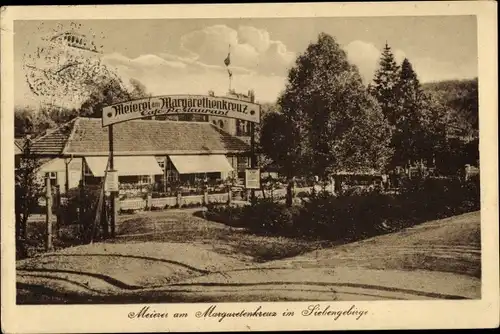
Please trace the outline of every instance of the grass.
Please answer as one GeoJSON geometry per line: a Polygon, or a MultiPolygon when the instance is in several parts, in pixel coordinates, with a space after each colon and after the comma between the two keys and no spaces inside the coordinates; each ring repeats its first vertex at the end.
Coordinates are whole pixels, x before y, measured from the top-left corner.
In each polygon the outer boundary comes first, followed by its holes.
{"type": "Polygon", "coordinates": [[[202,218],[199,212],[191,210],[175,210],[170,211],[142,213],[132,217],[123,217],[116,228],[121,237],[111,242],[118,243],[143,242],[151,241],[158,242],[178,242],[196,244],[203,244],[209,247],[214,251],[221,254],[233,256],[245,261],[263,262],[296,256],[316,249],[326,247],[334,243],[323,241],[313,241],[297,238],[293,238],[257,235],[241,228],[233,228],[220,223],[208,221],[202,218]]]}

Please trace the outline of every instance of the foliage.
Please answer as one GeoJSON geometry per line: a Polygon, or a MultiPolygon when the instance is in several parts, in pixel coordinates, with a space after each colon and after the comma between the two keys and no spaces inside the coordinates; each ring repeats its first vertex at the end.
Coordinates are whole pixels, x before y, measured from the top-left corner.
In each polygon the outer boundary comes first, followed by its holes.
{"type": "Polygon", "coordinates": [[[271,199],[259,199],[255,204],[244,207],[243,213],[244,220],[248,228],[254,231],[263,232],[273,234],[281,232],[293,231],[293,220],[296,214],[297,213],[283,203],[276,203],[271,199]]]}
{"type": "Polygon", "coordinates": [[[374,191],[357,194],[343,194],[335,196],[325,191],[313,192],[302,200],[303,206],[288,207],[284,204],[274,202],[270,199],[259,200],[254,205],[242,207],[208,205],[207,217],[229,225],[245,227],[254,232],[259,233],[306,237],[318,239],[352,241],[397,230],[430,220],[443,218],[480,209],[479,178],[466,183],[460,182],[456,179],[423,179],[415,178],[404,180],[403,193],[398,195],[390,195],[374,191]]]}
{"type": "Polygon", "coordinates": [[[310,44],[304,54],[298,57],[294,67],[289,70],[287,87],[278,102],[283,114],[270,114],[265,120],[261,134],[264,153],[280,165],[287,176],[311,173],[324,176],[337,170],[359,167],[368,168],[382,168],[390,152],[387,148],[388,140],[388,127],[378,106],[368,93],[363,84],[357,68],[348,62],[346,54],[332,36],[321,33],[316,43],[310,44]]]}
{"type": "Polygon", "coordinates": [[[98,202],[101,190],[100,186],[91,186],[87,185],[82,189],[79,187],[71,188],[65,195],[67,199],[63,205],[61,205],[61,216],[62,220],[65,225],[80,224],[80,241],[84,241],[89,237],[94,222],[98,202]]]}
{"type": "Polygon", "coordinates": [[[427,96],[431,96],[446,108],[447,118],[449,125],[451,131],[455,130],[459,131],[463,136],[479,130],[478,115],[478,78],[468,80],[450,80],[423,84],[422,87],[427,96]]]}
{"type": "Polygon", "coordinates": [[[16,107],[14,110],[14,122],[15,138],[24,137],[28,135],[33,139],[41,135],[49,129],[55,127],[57,123],[56,123],[52,117],[51,111],[46,107],[42,107],[37,111],[29,107],[16,107]]]}
{"type": "Polygon", "coordinates": [[[80,109],[80,116],[89,117],[101,117],[102,109],[106,106],[125,101],[135,99],[146,97],[148,96],[143,85],[135,79],[130,81],[132,89],[128,89],[119,78],[113,76],[99,81],[99,83],[92,92],[87,100],[82,105],[80,109]]]}
{"type": "Polygon", "coordinates": [[[472,128],[477,127],[477,80],[463,82],[451,81],[421,85],[415,72],[409,60],[405,58],[399,67],[395,61],[390,47],[386,44],[382,53],[378,69],[375,74],[374,83],[370,88],[371,92],[376,98],[392,128],[391,148],[395,151],[389,168],[422,162],[432,165],[436,165],[441,172],[448,172],[463,167],[455,164],[459,159],[449,143],[450,134],[457,131],[462,134],[471,132],[463,129],[466,123],[472,124],[472,128]],[[454,168],[446,168],[452,164],[454,168]],[[468,115],[461,117],[456,115],[468,115]]]}
{"type": "Polygon", "coordinates": [[[297,152],[294,148],[290,146],[290,138],[294,137],[295,128],[291,121],[287,119],[285,115],[277,113],[269,113],[263,120],[262,128],[260,134],[260,145],[261,149],[270,160],[268,164],[272,162],[277,162],[279,172],[290,177],[293,175],[297,167],[297,152]]]}
{"type": "Polygon", "coordinates": [[[397,91],[399,79],[399,67],[396,62],[390,46],[386,43],[379,62],[379,67],[375,74],[373,87],[371,85],[371,91],[381,106],[382,112],[389,122],[390,125],[394,125],[396,122],[398,103],[397,99],[398,95],[397,91]]]}
{"type": "Polygon", "coordinates": [[[26,256],[25,244],[27,236],[27,222],[30,215],[35,211],[38,206],[38,201],[41,196],[44,187],[43,182],[36,173],[41,164],[39,159],[31,154],[31,140],[28,136],[24,141],[23,153],[21,157],[20,163],[15,173],[15,203],[16,225],[16,252],[18,257],[22,258],[26,256]]]}

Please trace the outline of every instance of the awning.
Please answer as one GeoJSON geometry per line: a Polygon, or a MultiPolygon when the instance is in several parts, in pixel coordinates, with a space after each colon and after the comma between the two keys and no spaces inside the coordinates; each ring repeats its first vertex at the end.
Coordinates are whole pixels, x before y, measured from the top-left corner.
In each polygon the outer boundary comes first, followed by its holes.
{"type": "Polygon", "coordinates": [[[204,173],[219,172],[228,172],[233,171],[232,166],[224,155],[169,155],[170,159],[177,170],[180,174],[204,173]]]}
{"type": "MultiPolygon", "coordinates": [[[[118,157],[114,157],[114,169],[118,171],[118,176],[154,175],[162,175],[163,172],[156,159],[154,156],[127,156],[125,157],[122,156],[118,157]]],[[[85,157],[86,162],[93,175],[97,177],[103,177],[108,161],[108,157],[85,157]]]]}

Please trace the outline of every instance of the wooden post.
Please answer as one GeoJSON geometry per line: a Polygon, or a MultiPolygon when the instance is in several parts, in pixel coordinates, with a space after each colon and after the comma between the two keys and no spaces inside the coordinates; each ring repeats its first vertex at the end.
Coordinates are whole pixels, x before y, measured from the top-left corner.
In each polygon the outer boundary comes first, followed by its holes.
{"type": "Polygon", "coordinates": [[[45,193],[46,201],[46,228],[47,226],[46,235],[46,251],[49,251],[53,249],[52,238],[52,202],[51,185],[50,178],[46,176],[46,195],[45,193]]]}
{"type": "Polygon", "coordinates": [[[56,199],[55,203],[56,217],[56,233],[58,237],[60,234],[60,227],[62,223],[61,218],[61,196],[60,187],[58,184],[56,187],[56,199]]]}
{"type": "Polygon", "coordinates": [[[85,178],[85,174],[84,169],[85,171],[85,161],[82,157],[81,179],[79,183],[79,216],[79,220],[80,230],[83,234],[84,230],[84,192],[85,178]]]}
{"type": "Polygon", "coordinates": [[[65,187],[64,187],[66,195],[69,191],[69,169],[68,165],[72,160],[71,158],[68,162],[68,159],[66,158],[64,159],[65,167],[65,187]]]}
{"type": "Polygon", "coordinates": [[[163,182],[163,192],[166,193],[167,191],[167,172],[168,158],[166,155],[164,158],[164,165],[163,182]]]}
{"type": "Polygon", "coordinates": [[[232,200],[232,194],[231,185],[228,185],[227,189],[228,193],[228,197],[227,204],[231,204],[232,200]]]}
{"type": "MultiPolygon", "coordinates": [[[[115,237],[115,226],[117,215],[117,194],[113,190],[110,194],[111,205],[110,220],[110,232],[111,237],[115,237]]],[[[113,149],[114,151],[113,134],[113,125],[109,125],[108,130],[109,152],[109,169],[114,171],[114,154],[113,149]]]]}
{"type": "MultiPolygon", "coordinates": [[[[256,166],[255,146],[255,123],[253,122],[250,123],[251,127],[251,156],[250,158],[251,168],[255,168],[256,166]]],[[[251,189],[250,195],[251,203],[255,203],[255,189],[251,189]]]]}
{"type": "Polygon", "coordinates": [[[181,204],[182,200],[182,197],[180,189],[178,192],[177,190],[177,194],[176,203],[178,208],[181,208],[182,202],[181,204]]]}

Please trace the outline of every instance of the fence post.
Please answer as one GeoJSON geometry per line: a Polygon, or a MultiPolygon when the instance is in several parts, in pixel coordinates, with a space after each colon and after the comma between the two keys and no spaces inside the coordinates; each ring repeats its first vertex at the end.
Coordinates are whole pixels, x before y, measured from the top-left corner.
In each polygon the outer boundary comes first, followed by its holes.
{"type": "Polygon", "coordinates": [[[146,210],[151,210],[152,206],[152,194],[150,193],[147,194],[146,205],[146,210]]]}
{"type": "Polygon", "coordinates": [[[232,194],[231,187],[230,184],[227,188],[228,193],[228,197],[227,204],[231,204],[232,200],[232,194]]]}
{"type": "Polygon", "coordinates": [[[53,200],[52,199],[50,178],[48,176],[46,179],[46,195],[45,193],[46,201],[46,228],[47,226],[46,235],[46,251],[49,251],[53,249],[52,238],[52,204],[53,200]]]}
{"type": "Polygon", "coordinates": [[[209,204],[208,201],[208,190],[206,188],[204,189],[203,198],[204,204],[205,206],[209,204]]]}
{"type": "Polygon", "coordinates": [[[182,203],[181,204],[182,200],[182,196],[180,191],[177,192],[176,203],[177,207],[180,208],[182,203]]]}

